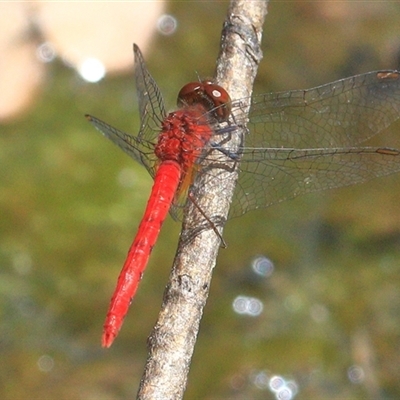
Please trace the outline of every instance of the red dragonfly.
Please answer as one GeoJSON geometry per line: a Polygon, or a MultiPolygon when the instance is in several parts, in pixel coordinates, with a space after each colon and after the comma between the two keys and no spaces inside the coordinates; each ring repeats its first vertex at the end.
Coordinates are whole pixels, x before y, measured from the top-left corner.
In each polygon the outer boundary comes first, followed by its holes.
{"type": "MultiPolygon", "coordinates": [[[[207,173],[206,168],[201,170],[201,162],[208,158],[219,161],[214,165],[225,165],[225,170],[239,166],[240,172],[235,197],[229,216],[240,215],[250,210],[264,207],[306,193],[359,183],[400,170],[400,149],[385,147],[361,147],[357,146],[386,128],[400,117],[400,72],[387,70],[367,73],[340,80],[311,89],[258,95],[252,98],[245,146],[229,149],[229,140],[235,133],[239,112],[244,99],[232,102],[224,89],[210,81],[192,82],[182,88],[178,96],[178,111],[167,114],[160,90],[147,69],[138,46],[134,45],[135,73],[141,122],[140,132],[135,136],[125,133],[91,116],[85,116],[97,129],[145,167],[155,180],[144,215],[119,277],[107,314],[102,339],[103,348],[111,346],[120,329],[158,236],[161,226],[169,210],[175,218],[178,210],[185,204],[188,192],[195,194],[196,188],[191,185],[196,175],[207,173]]],[[[223,182],[215,178],[215,184],[223,190],[223,182]]]]}

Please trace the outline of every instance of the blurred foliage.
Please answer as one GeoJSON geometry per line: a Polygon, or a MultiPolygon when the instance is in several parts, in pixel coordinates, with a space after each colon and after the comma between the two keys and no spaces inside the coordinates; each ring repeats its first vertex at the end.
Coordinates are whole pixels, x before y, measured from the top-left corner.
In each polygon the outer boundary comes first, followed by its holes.
{"type": "MultiPolygon", "coordinates": [[[[167,220],[137,295],[118,339],[110,350],[100,349],[101,328],[112,290],[143,209],[152,182],[144,170],[98,134],[82,116],[89,112],[124,130],[134,133],[139,126],[132,74],[109,78],[97,84],[84,83],[72,70],[57,62],[49,65],[47,81],[31,113],[1,128],[0,145],[1,180],[0,263],[1,340],[0,395],[1,399],[47,398],[70,399],[115,399],[131,397],[137,389],[146,356],[146,339],[156,318],[178,238],[179,224],[167,220]]],[[[224,232],[229,249],[221,250],[189,377],[186,399],[274,399],[273,394],[255,380],[262,373],[294,379],[299,388],[298,399],[399,399],[400,281],[400,176],[393,176],[365,185],[300,198],[229,222],[224,232]],[[261,299],[265,311],[256,318],[241,316],[232,312],[232,299],[243,294],[261,299]],[[256,278],[249,265],[256,254],[268,256],[276,266],[270,278],[256,278]],[[356,384],[348,376],[352,366],[360,366],[366,375],[356,384]]],[[[359,3],[348,6],[349,13],[339,17],[325,16],[322,2],[271,2],[264,30],[264,55],[255,91],[277,91],[315,86],[350,75],[378,69],[398,67],[400,44],[398,26],[400,7],[397,2],[359,3]]],[[[177,90],[189,80],[212,75],[218,50],[220,33],[228,2],[170,2],[169,12],[178,19],[178,30],[173,36],[157,36],[145,54],[148,66],[161,88],[172,109],[177,90]]],[[[396,136],[387,137],[387,145],[395,145],[396,136]]]]}

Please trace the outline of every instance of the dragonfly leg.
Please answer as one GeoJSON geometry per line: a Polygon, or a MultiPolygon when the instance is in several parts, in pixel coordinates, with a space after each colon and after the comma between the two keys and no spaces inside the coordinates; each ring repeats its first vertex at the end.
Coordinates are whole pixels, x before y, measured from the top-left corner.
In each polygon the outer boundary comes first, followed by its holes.
{"type": "Polygon", "coordinates": [[[239,127],[237,124],[232,125],[230,124],[220,129],[215,132],[216,135],[225,135],[219,142],[211,141],[210,143],[210,147],[219,151],[228,157],[232,160],[237,161],[241,158],[242,153],[241,149],[243,148],[243,135],[240,135],[240,143],[237,151],[232,151],[222,146],[224,145],[232,140],[232,136],[233,132],[237,131],[239,127]]]}
{"type": "MultiPolygon", "coordinates": [[[[225,248],[228,246],[223,238],[222,240],[222,236],[217,230],[216,232],[216,227],[225,225],[226,219],[221,216],[216,216],[212,218],[212,220],[208,217],[206,222],[198,224],[189,231],[185,231],[185,236],[182,236],[181,239],[183,244],[186,245],[190,243],[202,232],[210,229],[211,224],[215,227],[212,228],[217,235],[221,241],[221,247],[225,248]]],[[[204,215],[204,212],[201,213],[204,215]]]]}
{"type": "Polygon", "coordinates": [[[215,168],[219,168],[224,170],[228,172],[232,172],[234,171],[242,156],[243,150],[243,146],[241,145],[239,146],[237,151],[233,151],[229,149],[222,147],[220,143],[211,142],[210,144],[211,148],[216,150],[227,157],[231,162],[224,161],[220,162],[219,161],[211,162],[207,167],[207,169],[215,168]]]}
{"type": "Polygon", "coordinates": [[[221,247],[225,248],[227,247],[226,243],[217,228],[217,226],[206,214],[201,208],[198,204],[192,192],[188,192],[188,197],[191,201],[208,223],[209,225],[214,231],[219,238],[221,242],[221,247]]]}
{"type": "Polygon", "coordinates": [[[220,146],[220,143],[211,142],[210,145],[212,148],[217,150],[228,157],[232,160],[235,161],[239,161],[241,156],[241,151],[233,152],[228,149],[224,148],[220,146]]]}

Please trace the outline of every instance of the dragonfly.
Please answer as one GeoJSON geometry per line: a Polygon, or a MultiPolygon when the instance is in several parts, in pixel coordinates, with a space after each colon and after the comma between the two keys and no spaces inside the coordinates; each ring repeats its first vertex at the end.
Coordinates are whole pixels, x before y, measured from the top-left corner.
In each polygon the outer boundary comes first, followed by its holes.
{"type": "MultiPolygon", "coordinates": [[[[169,212],[178,220],[186,201],[194,201],[196,193],[195,176],[209,173],[209,168],[201,166],[210,159],[210,165],[224,172],[238,168],[239,176],[229,217],[241,215],[251,210],[262,208],[307,193],[365,182],[374,178],[400,171],[400,148],[361,145],[400,118],[400,71],[384,70],[361,74],[309,89],[255,95],[250,99],[231,100],[225,89],[210,80],[188,83],[178,93],[178,110],[167,114],[161,91],[146,67],[143,56],[138,46],[134,45],[134,68],[141,124],[138,135],[127,134],[90,115],[85,116],[101,133],[147,169],[154,181],[144,214],[118,279],[105,320],[102,338],[102,347],[110,347],[120,330],[158,237],[161,227],[169,212]],[[250,102],[246,133],[242,136],[238,128],[244,120],[240,117],[243,105],[250,102]],[[234,135],[241,135],[238,145],[231,145],[234,135]]],[[[212,176],[215,185],[222,191],[224,185],[217,175],[212,176]]],[[[208,215],[203,213],[209,227],[217,231],[208,215]]]]}

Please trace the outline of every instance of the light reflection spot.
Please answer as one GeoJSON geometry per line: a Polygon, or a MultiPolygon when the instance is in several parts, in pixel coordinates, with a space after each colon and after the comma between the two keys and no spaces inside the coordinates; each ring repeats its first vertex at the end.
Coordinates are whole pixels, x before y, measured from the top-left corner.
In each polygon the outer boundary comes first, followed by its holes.
{"type": "Polygon", "coordinates": [[[273,393],[275,400],[291,400],[295,398],[299,391],[297,383],[293,380],[287,380],[282,376],[278,375],[274,375],[270,376],[266,370],[252,372],[250,378],[253,383],[258,389],[263,390],[269,389],[269,391],[273,393]]]}
{"type": "Polygon", "coordinates": [[[43,355],[38,359],[37,363],[38,369],[42,372],[48,373],[49,372],[54,368],[54,360],[51,356],[47,355],[43,355]]]}
{"type": "Polygon", "coordinates": [[[291,390],[287,387],[286,386],[284,387],[276,393],[276,399],[279,400],[289,400],[293,399],[293,394],[291,390]]]}
{"type": "Polygon", "coordinates": [[[248,315],[254,317],[258,316],[262,313],[263,309],[263,303],[258,299],[250,297],[244,296],[239,296],[234,299],[232,306],[234,311],[235,312],[242,315],[248,315]]]}
{"type": "Polygon", "coordinates": [[[49,42],[44,42],[37,47],[36,51],[36,55],[39,60],[45,63],[48,63],[53,61],[56,57],[56,51],[53,45],[49,42]]]}
{"type": "Polygon", "coordinates": [[[244,387],[246,382],[245,377],[241,374],[236,374],[231,378],[230,383],[231,388],[236,391],[242,390],[244,387]]]}
{"type": "Polygon", "coordinates": [[[272,376],[269,382],[269,386],[271,391],[275,394],[275,398],[278,400],[292,400],[297,395],[298,391],[298,387],[295,381],[287,381],[281,376],[272,376]]]}
{"type": "Polygon", "coordinates": [[[171,15],[167,14],[164,14],[158,19],[157,24],[157,30],[163,35],[168,36],[173,34],[176,32],[178,24],[176,18],[171,15]]]}
{"type": "Polygon", "coordinates": [[[286,382],[286,386],[290,389],[293,398],[297,395],[299,388],[298,390],[298,386],[296,382],[292,380],[286,382]]]}
{"type": "Polygon", "coordinates": [[[78,68],[78,72],[85,81],[94,83],[99,81],[104,78],[106,72],[104,64],[99,60],[95,58],[89,57],[82,62],[78,68]]]}
{"type": "Polygon", "coordinates": [[[365,378],[365,373],[363,369],[360,366],[354,365],[349,368],[348,369],[347,374],[350,381],[354,384],[359,384],[363,382],[365,378]]]}
{"type": "Polygon", "coordinates": [[[277,392],[282,389],[285,385],[285,380],[280,376],[273,376],[270,378],[269,385],[270,389],[274,392],[277,392]]]}
{"type": "Polygon", "coordinates": [[[252,264],[252,268],[254,272],[258,275],[265,277],[267,277],[271,276],[274,270],[274,266],[271,260],[264,256],[258,256],[253,259],[252,264]]]}
{"type": "Polygon", "coordinates": [[[253,381],[255,386],[259,389],[261,390],[265,390],[268,389],[269,383],[269,378],[266,372],[264,371],[259,371],[255,376],[253,381]]]}

